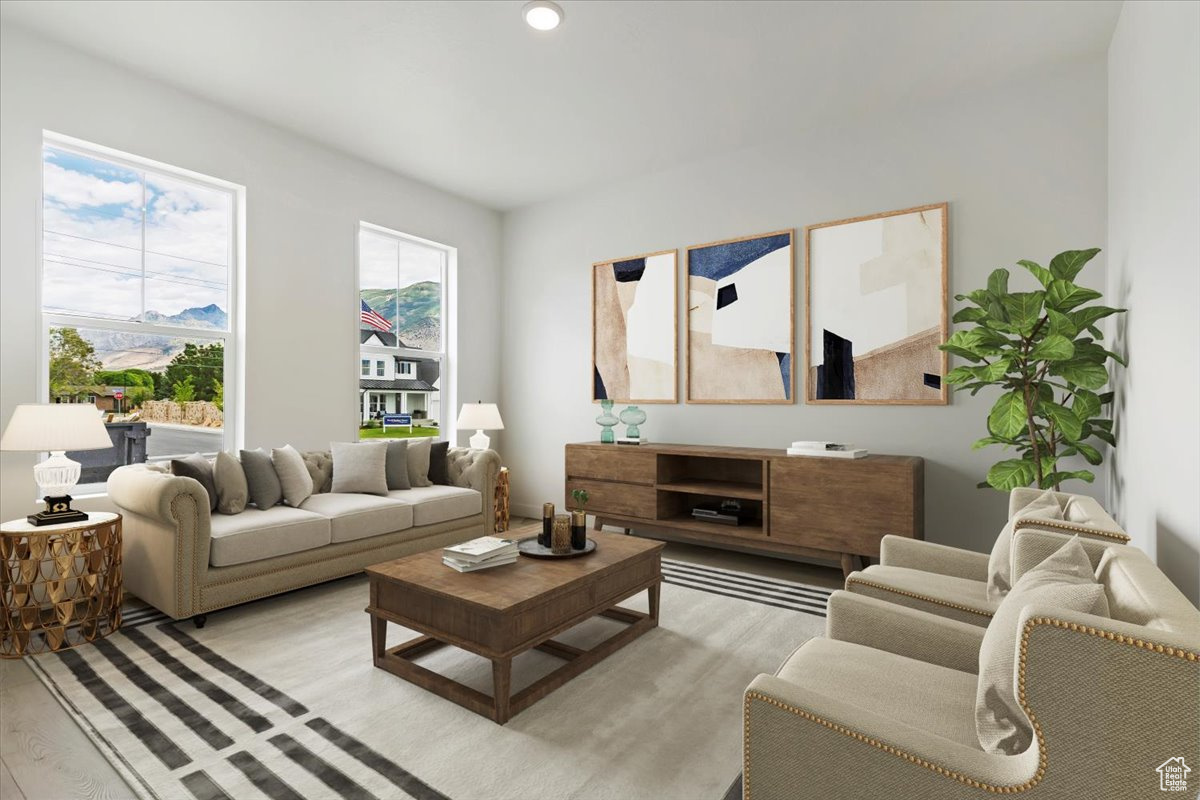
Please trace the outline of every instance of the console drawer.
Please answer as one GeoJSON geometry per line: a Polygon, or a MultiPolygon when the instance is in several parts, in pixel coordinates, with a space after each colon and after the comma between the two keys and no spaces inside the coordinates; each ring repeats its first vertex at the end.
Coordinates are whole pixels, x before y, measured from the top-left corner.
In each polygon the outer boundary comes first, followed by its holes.
{"type": "Polygon", "coordinates": [[[601,515],[607,514],[648,519],[654,519],[656,515],[657,492],[652,486],[646,487],[622,483],[603,481],[569,479],[567,483],[567,504],[570,509],[583,508],[589,513],[601,515]],[[588,491],[589,497],[586,507],[580,506],[571,498],[571,492],[577,489],[582,489],[588,491]]]}
{"type": "Polygon", "coordinates": [[[607,481],[612,480],[649,486],[653,486],[656,478],[656,456],[654,452],[641,451],[635,446],[608,445],[602,446],[570,446],[566,447],[566,475],[568,479],[581,478],[596,478],[607,481]]]}

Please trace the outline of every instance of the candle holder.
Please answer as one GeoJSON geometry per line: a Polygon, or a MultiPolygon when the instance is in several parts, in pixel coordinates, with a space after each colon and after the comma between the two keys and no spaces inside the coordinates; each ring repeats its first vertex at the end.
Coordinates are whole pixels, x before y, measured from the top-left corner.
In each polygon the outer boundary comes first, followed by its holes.
{"type": "Polygon", "coordinates": [[[571,539],[570,516],[566,514],[559,514],[554,517],[553,524],[551,544],[551,551],[555,554],[565,554],[571,552],[571,539]]]}
{"type": "Polygon", "coordinates": [[[581,550],[586,546],[587,542],[586,532],[587,530],[586,513],[581,510],[571,511],[570,540],[572,549],[577,550],[581,550]]]}
{"type": "Polygon", "coordinates": [[[537,539],[539,545],[547,548],[551,547],[553,524],[555,513],[555,507],[553,503],[546,502],[543,506],[542,530],[537,539]]]}

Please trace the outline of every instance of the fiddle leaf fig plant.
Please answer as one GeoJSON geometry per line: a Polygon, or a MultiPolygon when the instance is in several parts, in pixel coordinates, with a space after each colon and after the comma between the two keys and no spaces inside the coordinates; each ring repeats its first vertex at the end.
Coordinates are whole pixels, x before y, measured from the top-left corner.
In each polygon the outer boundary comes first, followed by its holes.
{"type": "Polygon", "coordinates": [[[944,379],[958,391],[969,390],[974,395],[993,386],[1002,390],[987,417],[988,436],[975,441],[973,449],[996,445],[1015,450],[1018,457],[999,461],[990,468],[984,486],[1004,491],[1028,485],[1059,490],[1064,481],[1074,479],[1092,482],[1096,476],[1089,469],[1061,470],[1058,462],[1078,454],[1092,466],[1103,462],[1098,443],[1115,444],[1113,422],[1105,409],[1112,403],[1112,392],[1101,392],[1109,380],[1107,362],[1111,359],[1125,366],[1125,359],[1102,346],[1103,332],[1095,325],[1101,319],[1126,310],[1091,304],[1103,295],[1073,282],[1099,248],[1061,252],[1045,267],[1026,259],[1017,263],[1034,276],[1042,288],[1035,291],[1009,292],[1010,271],[1002,268],[992,271],[985,288],[954,297],[970,304],[955,313],[952,321],[970,326],[954,332],[941,349],[970,363],[951,370],[944,379]]]}

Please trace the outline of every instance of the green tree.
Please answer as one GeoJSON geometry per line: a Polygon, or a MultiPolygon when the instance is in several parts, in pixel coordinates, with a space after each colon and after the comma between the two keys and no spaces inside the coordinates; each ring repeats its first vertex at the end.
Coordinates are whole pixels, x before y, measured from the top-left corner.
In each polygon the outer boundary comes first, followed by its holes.
{"type": "Polygon", "coordinates": [[[96,373],[101,367],[93,346],[88,342],[73,328],[56,328],[51,330],[49,346],[49,389],[52,398],[73,398],[94,392],[97,387],[96,373]]]}
{"type": "Polygon", "coordinates": [[[223,343],[218,342],[207,345],[186,344],[183,350],[172,359],[164,374],[163,380],[166,386],[170,388],[170,394],[178,401],[176,386],[190,378],[194,389],[194,399],[212,401],[217,391],[217,385],[223,377],[224,361],[224,352],[223,343]]]}
{"type": "Polygon", "coordinates": [[[224,397],[224,390],[223,383],[217,380],[213,399],[211,400],[219,410],[223,411],[224,397]]]}
{"type": "Polygon", "coordinates": [[[150,389],[153,393],[154,385],[154,379],[153,374],[145,370],[137,369],[115,370],[102,370],[97,372],[95,378],[97,383],[107,386],[122,386],[129,390],[135,387],[144,387],[150,389]]]}
{"type": "Polygon", "coordinates": [[[1079,455],[1091,465],[1103,463],[1098,444],[1115,445],[1113,422],[1104,409],[1112,402],[1113,393],[1101,391],[1109,381],[1107,363],[1110,359],[1125,365],[1125,359],[1099,344],[1104,335],[1095,323],[1124,309],[1087,304],[1102,297],[1100,292],[1075,284],[1075,277],[1100,249],[1060,252],[1046,267],[1025,259],[1017,263],[1036,278],[1042,289],[1026,292],[1009,292],[1009,270],[993,270],[985,287],[955,298],[974,304],[957,311],[952,321],[972,326],[955,332],[941,348],[971,363],[949,371],[946,382],[973,395],[990,386],[1003,390],[987,417],[988,436],[973,443],[976,449],[995,444],[1015,449],[1020,457],[1000,461],[990,468],[985,485],[1004,491],[1028,485],[1059,490],[1062,481],[1075,478],[1091,483],[1095,475],[1088,469],[1061,471],[1059,460],[1079,455]]]}
{"type": "Polygon", "coordinates": [[[196,388],[193,376],[187,375],[182,381],[178,381],[173,384],[173,400],[178,403],[190,402],[196,399],[196,388]]]}
{"type": "Polygon", "coordinates": [[[134,386],[127,389],[125,395],[126,403],[126,407],[131,410],[139,407],[145,402],[154,398],[154,389],[143,386],[134,386]]]}

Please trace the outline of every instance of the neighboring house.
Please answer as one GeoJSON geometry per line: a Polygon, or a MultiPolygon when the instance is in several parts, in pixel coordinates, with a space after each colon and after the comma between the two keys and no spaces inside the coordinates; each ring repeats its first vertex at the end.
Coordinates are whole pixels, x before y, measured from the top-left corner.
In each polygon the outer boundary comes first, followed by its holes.
{"type": "MultiPolygon", "coordinates": [[[[360,351],[360,373],[359,380],[361,419],[365,422],[386,413],[408,413],[419,419],[440,420],[439,386],[440,368],[437,360],[410,356],[382,355],[364,350],[360,351]]],[[[407,346],[392,333],[363,329],[360,332],[360,345],[391,348],[407,346]]]]}

